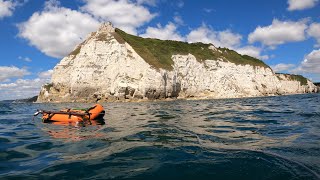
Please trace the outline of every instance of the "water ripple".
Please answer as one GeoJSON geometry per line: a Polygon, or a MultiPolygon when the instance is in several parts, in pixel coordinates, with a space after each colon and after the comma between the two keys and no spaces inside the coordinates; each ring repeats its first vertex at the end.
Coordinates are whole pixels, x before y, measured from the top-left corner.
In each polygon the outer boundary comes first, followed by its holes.
{"type": "Polygon", "coordinates": [[[0,104],[0,178],[9,179],[25,178],[32,179],[80,178],[85,179],[158,179],[162,178],[179,179],[319,179],[320,169],[320,115],[319,94],[239,99],[184,101],[129,103],[113,103],[103,104],[106,108],[105,124],[81,127],[59,126],[52,124],[43,124],[39,118],[32,120],[32,114],[37,109],[59,109],[67,107],[88,107],[92,104],[0,104]]]}

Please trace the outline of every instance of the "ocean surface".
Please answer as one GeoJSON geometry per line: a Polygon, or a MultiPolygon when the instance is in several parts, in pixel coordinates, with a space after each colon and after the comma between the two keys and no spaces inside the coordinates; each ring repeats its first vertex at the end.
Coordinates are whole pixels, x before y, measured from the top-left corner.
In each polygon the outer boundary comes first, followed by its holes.
{"type": "Polygon", "coordinates": [[[205,100],[188,101],[182,100],[163,102],[124,103],[107,103],[103,104],[106,110],[105,124],[76,127],[42,123],[40,115],[33,120],[33,113],[38,109],[58,110],[67,107],[89,107],[94,104],[40,104],[24,103],[20,104],[0,103],[0,179],[147,179],[204,179],[227,180],[231,179],[258,180],[288,179],[297,180],[303,179],[307,180],[320,179],[320,94],[306,94],[302,95],[237,99],[205,100]]]}

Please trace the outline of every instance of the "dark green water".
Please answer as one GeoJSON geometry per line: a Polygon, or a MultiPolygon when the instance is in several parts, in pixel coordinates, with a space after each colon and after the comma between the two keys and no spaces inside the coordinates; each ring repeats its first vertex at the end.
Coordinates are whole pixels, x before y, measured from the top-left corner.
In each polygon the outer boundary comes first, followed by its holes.
{"type": "Polygon", "coordinates": [[[320,179],[320,94],[307,94],[290,96],[238,99],[195,101],[154,102],[138,103],[110,103],[104,104],[106,110],[105,125],[88,126],[84,127],[62,126],[41,123],[40,116],[32,121],[32,115],[36,109],[53,109],[57,110],[66,107],[87,107],[93,104],[20,104],[0,103],[0,179],[185,179],[245,179],[264,180],[277,179],[281,180],[292,179],[320,179]]]}

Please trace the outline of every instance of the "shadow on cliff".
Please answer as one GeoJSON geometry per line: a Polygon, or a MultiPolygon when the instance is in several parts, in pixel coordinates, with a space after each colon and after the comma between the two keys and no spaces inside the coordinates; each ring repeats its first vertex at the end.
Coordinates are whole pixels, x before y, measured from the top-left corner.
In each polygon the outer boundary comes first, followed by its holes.
{"type": "Polygon", "coordinates": [[[181,84],[177,82],[176,77],[175,75],[172,80],[173,80],[172,86],[171,88],[169,87],[168,89],[168,78],[166,73],[164,73],[162,77],[164,82],[164,85],[163,90],[154,88],[151,88],[146,91],[145,96],[146,97],[150,100],[162,99],[169,98],[176,98],[178,97],[180,92],[181,92],[181,84]]]}

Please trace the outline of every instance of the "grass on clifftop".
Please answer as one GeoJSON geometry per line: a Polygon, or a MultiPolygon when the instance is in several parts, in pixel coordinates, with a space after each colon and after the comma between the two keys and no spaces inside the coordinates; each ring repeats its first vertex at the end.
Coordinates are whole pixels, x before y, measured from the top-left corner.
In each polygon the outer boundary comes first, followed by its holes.
{"type": "Polygon", "coordinates": [[[287,74],[279,73],[275,73],[280,75],[281,75],[281,74],[285,76],[289,79],[295,81],[299,81],[301,85],[307,85],[308,80],[306,79],[308,78],[306,78],[301,75],[287,74]]]}
{"type": "Polygon", "coordinates": [[[291,75],[291,79],[295,80],[300,82],[301,85],[307,85],[307,79],[301,75],[292,75],[291,73],[290,77],[291,75]]]}
{"type": "Polygon", "coordinates": [[[241,55],[234,51],[226,48],[218,48],[219,51],[214,51],[209,48],[210,44],[198,43],[191,43],[183,42],[168,40],[163,40],[148,38],[144,38],[128,34],[123,31],[119,29],[116,29],[116,33],[124,40],[133,47],[134,50],[148,63],[152,66],[156,68],[161,68],[169,70],[172,70],[173,60],[171,59],[172,55],[178,55],[176,54],[185,55],[190,54],[194,55],[199,62],[206,60],[216,60],[219,58],[223,59],[224,61],[228,61],[237,64],[243,65],[248,64],[254,66],[259,66],[269,68],[265,63],[255,58],[245,55],[241,55]]]}
{"type": "Polygon", "coordinates": [[[221,51],[219,52],[217,52],[220,56],[221,57],[226,60],[233,63],[243,65],[248,64],[254,66],[259,66],[267,68],[271,68],[262,61],[256,58],[246,55],[242,55],[237,53],[236,51],[228,49],[229,48],[219,48],[217,49],[221,51]]]}

